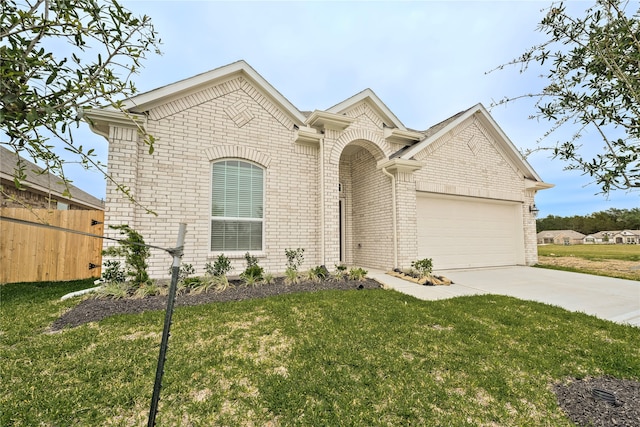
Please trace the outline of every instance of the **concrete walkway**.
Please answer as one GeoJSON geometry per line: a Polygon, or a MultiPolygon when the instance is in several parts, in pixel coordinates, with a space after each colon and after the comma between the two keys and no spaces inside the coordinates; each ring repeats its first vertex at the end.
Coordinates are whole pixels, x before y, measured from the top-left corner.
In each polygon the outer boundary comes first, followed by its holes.
{"type": "Polygon", "coordinates": [[[558,306],[571,311],[582,312],[604,319],[624,324],[629,324],[640,327],[640,282],[635,281],[523,266],[459,270],[439,271],[434,273],[450,278],[455,283],[449,286],[423,286],[388,275],[384,271],[369,270],[368,276],[374,278],[388,287],[423,300],[437,300],[467,295],[488,294],[495,294],[511,296],[526,300],[536,301],[558,306]]]}

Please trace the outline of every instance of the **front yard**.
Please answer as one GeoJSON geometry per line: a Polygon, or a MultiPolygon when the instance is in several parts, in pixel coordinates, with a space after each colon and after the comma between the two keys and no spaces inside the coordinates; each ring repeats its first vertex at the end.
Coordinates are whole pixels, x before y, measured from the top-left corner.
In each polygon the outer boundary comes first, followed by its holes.
{"type": "MultiPolygon", "coordinates": [[[[157,421],[159,426],[342,425],[394,426],[401,425],[462,426],[497,425],[573,425],[560,408],[552,386],[572,379],[607,376],[640,381],[640,335],[635,327],[624,326],[542,304],[489,295],[425,302],[396,292],[380,290],[326,291],[178,308],[175,313],[157,421]]],[[[52,284],[21,284],[0,286],[0,426],[63,425],[146,426],[164,314],[160,311],[117,316],[50,334],[48,327],[79,300],[59,301],[63,294],[90,286],[90,281],[52,284]]]]}

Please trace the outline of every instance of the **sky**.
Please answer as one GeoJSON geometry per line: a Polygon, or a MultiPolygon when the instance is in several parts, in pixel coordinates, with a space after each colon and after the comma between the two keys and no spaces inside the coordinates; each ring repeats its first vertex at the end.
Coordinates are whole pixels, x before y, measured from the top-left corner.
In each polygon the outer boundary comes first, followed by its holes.
{"type": "MultiPolygon", "coordinates": [[[[551,124],[529,119],[534,110],[531,101],[520,101],[492,108],[492,102],[534,91],[546,83],[537,70],[521,74],[518,66],[487,73],[520,55],[530,47],[546,39],[536,29],[551,1],[327,1],[249,2],[125,0],[121,3],[137,15],[150,15],[162,41],[162,56],[151,54],[133,80],[139,91],[144,92],[243,59],[301,111],[325,110],[367,88],[371,88],[407,128],[423,130],[478,103],[483,104],[519,150],[534,149],[551,124]]],[[[584,215],[613,208],[628,209],[640,206],[640,191],[615,191],[603,196],[589,177],[575,171],[564,171],[566,164],[540,150],[527,158],[541,179],[556,186],[539,192],[535,198],[540,217],[584,215]]],[[[99,173],[73,168],[66,171],[75,185],[101,199],[105,196],[105,180],[99,173]]],[[[85,125],[75,137],[86,147],[93,147],[105,163],[108,144],[105,139],[91,133],[85,125]]],[[[570,1],[567,8],[581,17],[592,2],[570,1]]],[[[554,137],[541,144],[556,142],[554,137]]]]}

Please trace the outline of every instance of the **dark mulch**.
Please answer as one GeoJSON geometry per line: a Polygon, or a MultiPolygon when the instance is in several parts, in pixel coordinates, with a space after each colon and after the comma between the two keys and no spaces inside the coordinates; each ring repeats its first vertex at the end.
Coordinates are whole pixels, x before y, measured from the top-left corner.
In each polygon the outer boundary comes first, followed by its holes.
{"type": "Polygon", "coordinates": [[[636,427],[640,426],[640,382],[631,380],[623,380],[607,376],[595,378],[575,379],[563,384],[554,385],[554,391],[557,395],[558,403],[570,419],[579,426],[607,427],[612,426],[636,427]],[[612,393],[615,397],[615,403],[609,403],[594,396],[593,389],[597,389],[612,393]]]}
{"type": "MultiPolygon", "coordinates": [[[[216,302],[237,301],[294,293],[327,290],[379,289],[382,284],[372,279],[367,279],[363,281],[341,280],[343,281],[327,280],[317,283],[310,281],[302,281],[298,284],[290,285],[285,284],[283,280],[280,278],[275,280],[273,284],[248,287],[232,281],[227,289],[223,291],[211,291],[198,294],[192,293],[181,294],[176,297],[175,306],[192,306],[216,302]]],[[[166,309],[167,303],[167,296],[155,296],[138,299],[128,298],[117,300],[88,298],[69,311],[65,313],[53,323],[50,329],[54,331],[77,326],[90,322],[99,321],[110,316],[120,314],[134,314],[149,311],[166,309]]]]}

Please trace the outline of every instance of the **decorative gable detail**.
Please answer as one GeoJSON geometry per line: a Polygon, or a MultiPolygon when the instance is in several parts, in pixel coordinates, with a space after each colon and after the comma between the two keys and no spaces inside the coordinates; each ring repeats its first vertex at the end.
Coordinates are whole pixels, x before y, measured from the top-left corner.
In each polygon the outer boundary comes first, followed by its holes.
{"type": "Polygon", "coordinates": [[[250,112],[247,104],[241,99],[236,102],[232,105],[228,107],[224,110],[231,120],[240,128],[246,124],[254,118],[254,115],[250,112]]]}

